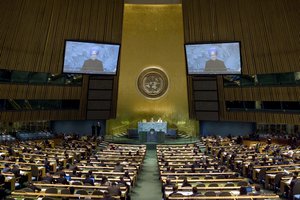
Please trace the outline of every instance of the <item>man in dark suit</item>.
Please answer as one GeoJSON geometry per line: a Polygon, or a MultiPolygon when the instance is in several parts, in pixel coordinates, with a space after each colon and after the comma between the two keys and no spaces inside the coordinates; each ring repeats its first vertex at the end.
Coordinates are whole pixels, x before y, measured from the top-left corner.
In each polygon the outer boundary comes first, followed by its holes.
{"type": "Polygon", "coordinates": [[[44,161],[44,165],[46,172],[50,172],[51,170],[50,161],[49,163],[47,156],[44,161]]]}
{"type": "Polygon", "coordinates": [[[16,177],[20,177],[21,176],[20,171],[20,169],[18,165],[16,164],[14,164],[12,170],[11,171],[15,176],[16,177]]]}
{"type": "Polygon", "coordinates": [[[97,122],[96,130],[97,134],[97,137],[99,137],[101,132],[101,126],[100,122],[97,122]]]}
{"type": "Polygon", "coordinates": [[[19,158],[19,162],[26,162],[21,155],[19,158]]]}
{"type": "Polygon", "coordinates": [[[92,136],[95,136],[96,134],[96,127],[94,123],[92,126],[92,136]]]}
{"type": "Polygon", "coordinates": [[[124,170],[123,166],[119,163],[121,162],[117,162],[114,168],[114,171],[117,172],[123,172],[124,170]]]}
{"type": "Polygon", "coordinates": [[[56,183],[66,184],[70,184],[69,183],[65,177],[64,178],[64,174],[60,174],[60,177],[56,179],[56,183]]]}
{"type": "Polygon", "coordinates": [[[289,186],[290,191],[289,192],[289,199],[293,199],[294,189],[294,187],[299,180],[298,177],[298,172],[295,172],[289,186]]]}
{"type": "Polygon", "coordinates": [[[90,51],[90,55],[91,55],[89,59],[85,60],[81,70],[84,71],[91,72],[95,71],[98,72],[102,72],[103,70],[103,65],[102,60],[101,62],[98,58],[99,50],[95,49],[93,49],[90,51]]]}
{"type": "Polygon", "coordinates": [[[99,166],[104,167],[108,166],[104,163],[104,160],[100,160],[100,163],[96,164],[99,166]]]}
{"type": "Polygon", "coordinates": [[[54,183],[54,181],[53,176],[49,173],[51,172],[47,172],[45,178],[44,176],[42,180],[45,181],[49,182],[50,183],[54,183]]]}
{"type": "Polygon", "coordinates": [[[103,195],[104,197],[100,200],[115,200],[115,198],[113,198],[106,190],[103,195]]]}
{"type": "Polygon", "coordinates": [[[165,199],[165,188],[168,187],[173,187],[174,186],[173,182],[172,184],[170,179],[166,179],[166,180],[165,184],[162,185],[162,189],[163,199],[165,199]]]}
{"type": "Polygon", "coordinates": [[[192,195],[190,196],[200,196],[201,195],[200,191],[199,193],[197,187],[193,187],[192,190],[192,195]]]}
{"type": "Polygon", "coordinates": [[[176,185],[174,186],[173,187],[173,192],[168,195],[171,196],[177,196],[182,195],[182,194],[178,192],[178,186],[176,185]]]}
{"type": "Polygon", "coordinates": [[[0,170],[0,185],[4,184],[5,182],[5,177],[0,170]]]}
{"type": "Polygon", "coordinates": [[[188,181],[186,176],[184,179],[181,187],[191,187],[191,185],[188,181]]]}
{"type": "Polygon", "coordinates": [[[6,173],[11,172],[10,165],[7,163],[5,163],[4,168],[2,170],[3,173],[6,173]]]}
{"type": "Polygon", "coordinates": [[[119,186],[114,182],[113,181],[112,185],[107,188],[108,193],[112,196],[121,196],[121,191],[119,186]]]}
{"type": "Polygon", "coordinates": [[[118,181],[118,185],[123,186],[127,186],[127,182],[125,181],[123,176],[120,176],[119,179],[121,180],[118,181]]]}
{"type": "Polygon", "coordinates": [[[94,186],[94,181],[90,176],[89,174],[86,174],[86,177],[84,181],[83,179],[83,183],[86,184],[87,183],[93,186],[94,186]]]}
{"type": "Polygon", "coordinates": [[[7,151],[9,155],[10,156],[14,156],[15,154],[15,152],[11,146],[10,145],[7,149],[7,151]]]}
{"type": "Polygon", "coordinates": [[[36,186],[30,181],[31,182],[29,182],[27,187],[33,190],[33,192],[40,192],[41,190],[42,189],[36,186]]]}
{"type": "Polygon", "coordinates": [[[227,70],[227,69],[223,61],[218,59],[217,58],[217,53],[218,53],[216,48],[212,48],[208,51],[210,58],[211,59],[206,62],[204,71],[209,72],[217,72],[215,73],[222,72],[226,72],[227,70]]]}

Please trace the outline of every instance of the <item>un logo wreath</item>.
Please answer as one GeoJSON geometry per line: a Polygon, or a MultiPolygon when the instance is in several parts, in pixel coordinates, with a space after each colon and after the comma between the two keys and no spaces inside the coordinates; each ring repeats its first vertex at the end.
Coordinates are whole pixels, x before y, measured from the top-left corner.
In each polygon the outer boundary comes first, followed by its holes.
{"type": "Polygon", "coordinates": [[[155,99],[161,97],[165,94],[168,89],[168,78],[164,71],[158,68],[152,67],[151,68],[147,68],[141,72],[138,78],[137,85],[139,90],[144,96],[148,98],[155,99]]]}

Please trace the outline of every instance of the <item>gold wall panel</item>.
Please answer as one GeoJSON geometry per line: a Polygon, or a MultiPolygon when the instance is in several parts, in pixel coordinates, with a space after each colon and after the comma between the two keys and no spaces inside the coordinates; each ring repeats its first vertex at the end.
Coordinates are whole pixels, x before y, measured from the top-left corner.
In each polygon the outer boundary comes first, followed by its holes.
{"type": "Polygon", "coordinates": [[[149,120],[152,116],[156,121],[160,116],[163,120],[168,121],[169,127],[178,128],[187,132],[194,134],[196,133],[197,123],[189,120],[187,92],[187,84],[185,64],[184,50],[182,9],[181,5],[140,5],[126,4],[124,10],[122,40],[121,56],[118,93],[117,112],[117,119],[108,121],[108,133],[116,133],[113,130],[131,127],[136,128],[137,122],[143,119],[149,120]],[[139,74],[147,67],[158,67],[167,74],[169,82],[169,87],[167,93],[160,98],[153,100],[145,97],[138,91],[137,82],[139,74]]]}

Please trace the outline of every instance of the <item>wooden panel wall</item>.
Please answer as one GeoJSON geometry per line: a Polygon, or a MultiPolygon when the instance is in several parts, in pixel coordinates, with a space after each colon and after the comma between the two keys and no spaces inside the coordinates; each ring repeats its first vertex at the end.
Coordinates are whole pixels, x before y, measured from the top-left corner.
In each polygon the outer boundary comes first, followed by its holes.
{"type": "Polygon", "coordinates": [[[50,120],[76,120],[80,120],[82,119],[81,114],[82,116],[80,109],[79,111],[73,110],[64,111],[62,110],[53,110],[51,111],[47,110],[45,111],[18,111],[0,112],[0,120],[3,121],[13,122],[16,121],[31,121],[50,120]]]}
{"type": "Polygon", "coordinates": [[[300,17],[299,11],[300,9],[300,0],[253,0],[249,1],[241,0],[182,0],[184,21],[185,41],[187,43],[209,41],[230,41],[234,40],[241,41],[241,49],[243,65],[243,74],[258,74],[278,72],[291,72],[300,70],[299,65],[300,41],[299,37],[300,27],[298,22],[300,17]]]}
{"type": "Polygon", "coordinates": [[[0,39],[1,48],[0,49],[0,68],[28,71],[45,72],[60,73],[63,61],[64,39],[75,39],[99,41],[112,42],[120,42],[121,38],[121,32],[123,8],[122,0],[28,0],[5,0],[0,2],[0,22],[1,26],[0,39]]]}
{"type": "MultiPolygon", "coordinates": [[[[0,69],[4,69],[35,72],[62,73],[64,42],[67,39],[96,41],[103,42],[121,43],[121,39],[123,12],[124,1],[120,0],[19,0],[4,0],[0,2],[0,69]]],[[[0,94],[1,98],[7,98],[22,99],[26,98],[33,99],[80,99],[80,110],[72,112],[67,111],[55,112],[35,111],[27,112],[12,112],[0,113],[0,120],[5,121],[46,119],[85,119],[86,114],[86,110],[88,83],[88,76],[84,75],[82,87],[62,86],[19,85],[5,84],[0,84],[0,94]]]]}
{"type": "Polygon", "coordinates": [[[2,84],[4,85],[0,85],[1,90],[0,95],[0,99],[80,99],[81,97],[82,89],[81,87],[63,86],[49,86],[37,85],[31,86],[33,85],[13,84],[2,84]]]}
{"type": "Polygon", "coordinates": [[[276,87],[268,86],[270,87],[264,86],[266,87],[262,87],[254,88],[256,87],[240,88],[224,88],[224,99],[227,100],[232,101],[236,100],[243,101],[249,100],[247,101],[255,101],[259,100],[264,101],[278,101],[276,100],[283,101],[300,101],[299,97],[300,91],[300,87],[276,87]]]}
{"type": "MultiPolygon", "coordinates": [[[[183,7],[185,43],[191,43],[215,41],[241,41],[242,68],[242,73],[251,75],[256,74],[294,72],[300,71],[300,39],[299,35],[300,31],[299,21],[300,17],[300,0],[253,0],[249,1],[241,0],[182,0],[183,7]]],[[[219,107],[220,120],[250,121],[280,123],[300,124],[299,116],[294,114],[282,114],[257,112],[253,113],[247,112],[227,112],[225,108],[225,100],[245,100],[292,101],[300,101],[300,92],[299,87],[263,87],[241,88],[224,88],[221,75],[218,79],[219,107]]]]}

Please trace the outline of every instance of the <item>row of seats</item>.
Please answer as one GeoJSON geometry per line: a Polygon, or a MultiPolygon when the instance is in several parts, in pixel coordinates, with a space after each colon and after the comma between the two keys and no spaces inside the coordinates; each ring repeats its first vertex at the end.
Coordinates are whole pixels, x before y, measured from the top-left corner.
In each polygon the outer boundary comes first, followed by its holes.
{"type": "MultiPolygon", "coordinates": [[[[16,145],[15,151],[11,151],[11,146],[4,147],[3,145],[0,149],[6,156],[6,161],[0,162],[3,163],[8,162],[12,159],[17,161],[21,156],[24,162],[18,162],[21,168],[21,169],[28,170],[27,165],[35,165],[25,158],[30,158],[27,156],[32,156],[42,158],[43,170],[45,170],[47,162],[54,162],[57,166],[60,159],[56,159],[52,160],[53,157],[65,159],[66,157],[66,166],[59,168],[55,172],[52,167],[44,172],[49,172],[52,174],[38,173],[36,177],[39,181],[33,181],[32,184],[20,190],[16,190],[12,192],[12,197],[27,196],[39,196],[54,197],[50,194],[54,194],[58,197],[78,197],[75,195],[82,195],[80,196],[95,199],[104,198],[111,187],[114,187],[114,181],[118,184],[120,183],[120,176],[128,174],[129,179],[124,178],[124,180],[129,186],[120,187],[122,194],[113,196],[117,198],[127,198],[128,189],[134,187],[134,181],[142,164],[143,158],[145,154],[146,147],[144,146],[108,144],[104,142],[94,142],[92,139],[88,138],[83,141],[81,140],[68,140],[56,145],[51,148],[43,143],[21,142],[16,145]],[[59,180],[61,174],[64,174],[63,178],[68,179],[68,184],[64,185],[56,183],[52,184],[43,180],[50,177],[54,180],[59,180]],[[135,153],[130,157],[116,160],[120,154],[117,152],[122,152],[127,155],[134,152],[139,154],[142,159],[138,159],[139,166],[134,166],[130,164],[137,163],[137,162],[135,153]],[[122,170],[117,172],[114,167],[119,161],[122,161],[122,170]],[[94,184],[91,185],[84,182],[87,176],[92,179],[94,184]],[[92,163],[90,158],[96,155],[98,163],[92,163]],[[103,177],[107,178],[108,185],[102,185],[103,177]],[[33,188],[39,188],[43,191],[37,192],[33,188]],[[74,168],[78,173],[73,177],[74,168]],[[15,154],[19,157],[14,158],[15,154]],[[64,194],[70,191],[70,194],[64,194]],[[135,162],[131,160],[136,160],[135,162]],[[92,176],[90,177],[90,172],[92,176]]],[[[26,186],[30,182],[23,184],[26,186]]]]}
{"type": "MultiPolygon", "coordinates": [[[[186,145],[158,145],[157,150],[158,160],[162,185],[163,198],[172,200],[173,199],[239,199],[237,198],[249,199],[253,198],[253,194],[258,199],[278,199],[277,195],[261,193],[259,185],[254,185],[246,178],[231,170],[228,163],[222,161],[218,156],[211,154],[212,150],[209,142],[202,141],[202,143],[186,145]],[[208,147],[204,150],[199,145],[208,147]],[[227,173],[233,173],[230,175],[224,175],[227,173]],[[195,173],[195,169],[200,170],[195,173]],[[172,158],[173,155],[176,159],[172,158]]],[[[239,146],[236,144],[231,144],[230,141],[224,141],[216,147],[230,147],[239,146]]],[[[217,149],[212,151],[217,152],[217,149]]]]}

